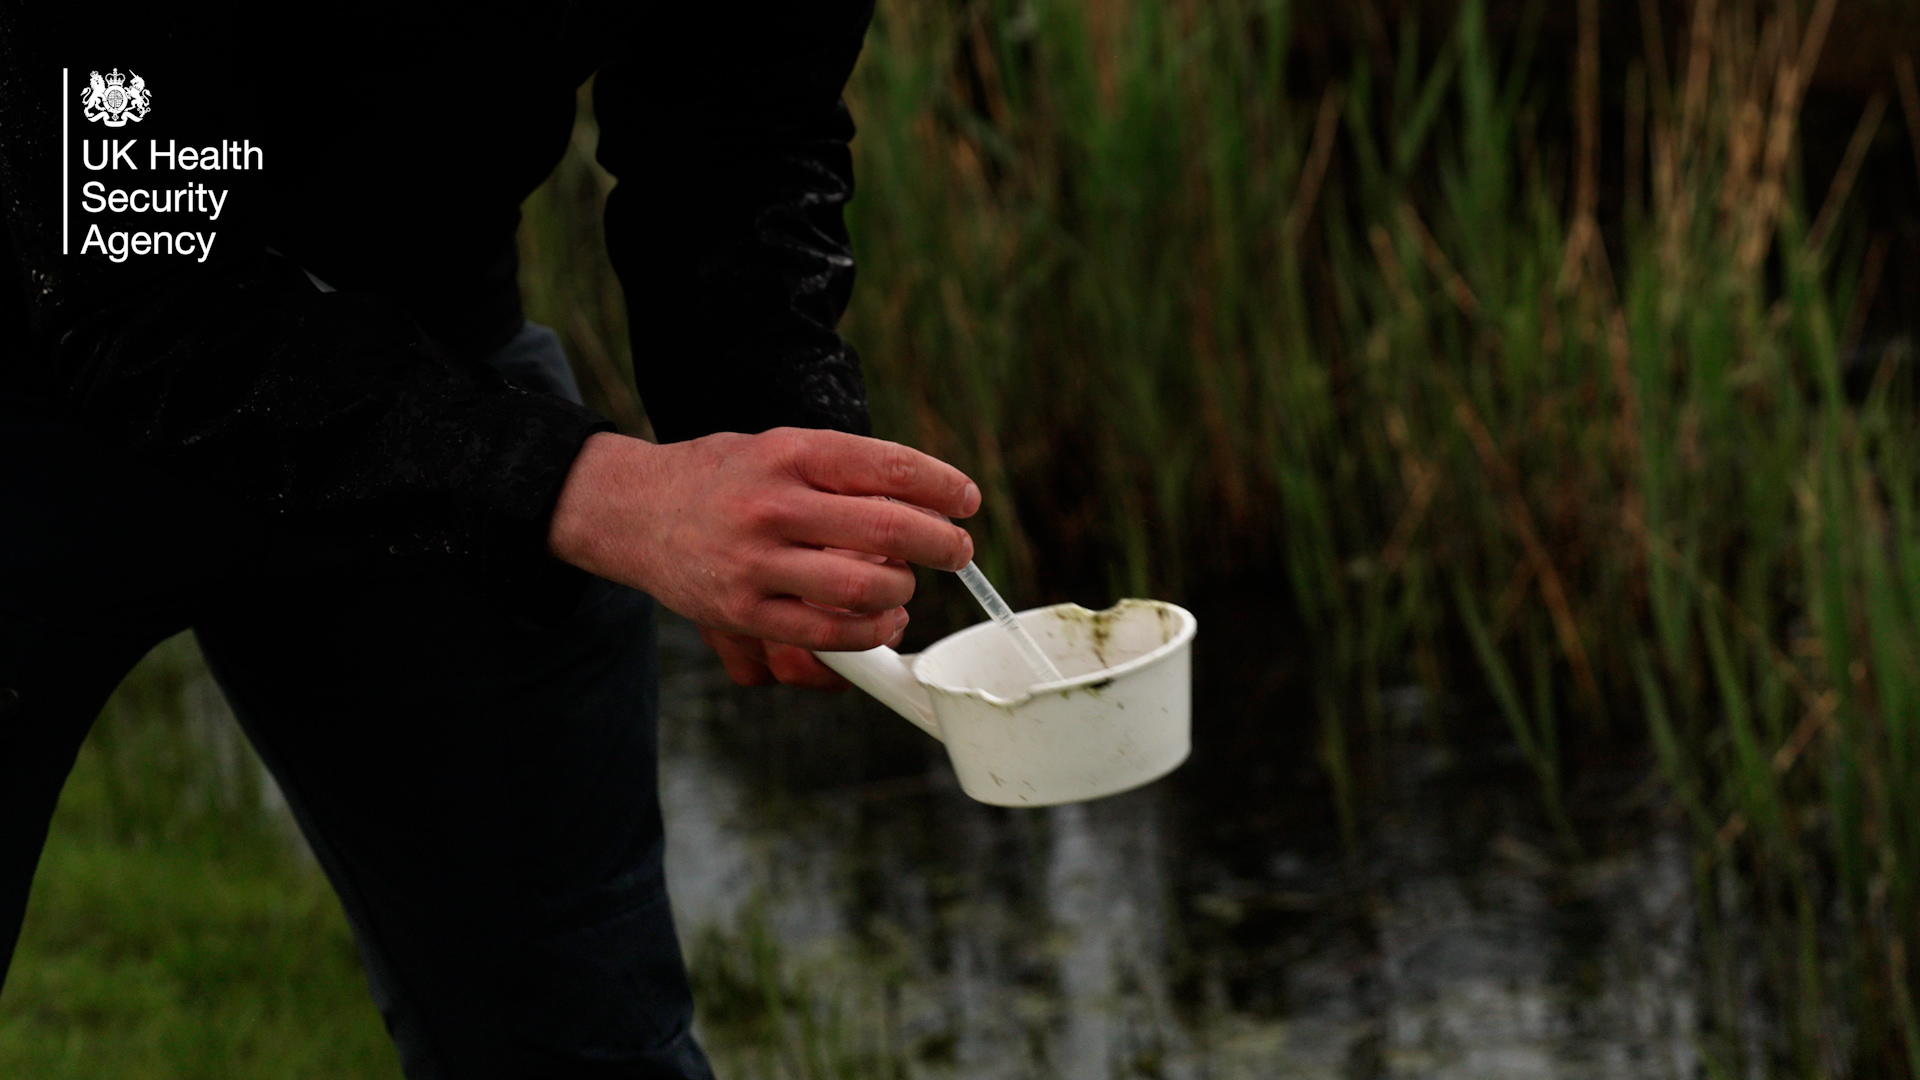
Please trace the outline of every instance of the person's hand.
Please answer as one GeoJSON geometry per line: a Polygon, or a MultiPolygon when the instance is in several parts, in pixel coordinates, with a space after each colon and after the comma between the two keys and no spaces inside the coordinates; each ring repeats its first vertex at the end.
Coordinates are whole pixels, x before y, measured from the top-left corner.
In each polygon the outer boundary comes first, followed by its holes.
{"type": "Polygon", "coordinates": [[[835,677],[803,650],[860,651],[899,640],[915,581],[907,562],[956,570],[972,558],[972,543],[965,531],[913,508],[964,518],[978,509],[979,491],[963,473],[933,458],[897,444],[829,431],[778,429],[759,435],[722,434],[665,446],[605,433],[589,437],[568,476],[549,527],[549,545],[555,556],[600,576],[641,589],[701,626],[737,681],[763,680],[759,673],[804,685],[838,685],[835,677]]]}
{"type": "MultiPolygon", "coordinates": [[[[701,639],[719,656],[731,680],[740,686],[758,686],[777,683],[821,691],[836,692],[849,688],[851,684],[816,658],[811,651],[794,646],[700,626],[701,639]]],[[[887,644],[897,647],[904,633],[899,633],[887,644]]]]}
{"type": "MultiPolygon", "coordinates": [[[[775,682],[814,690],[837,692],[850,688],[852,684],[819,660],[808,649],[702,626],[698,628],[703,641],[719,656],[732,681],[743,686],[759,686],[775,682]]],[[[836,553],[877,563],[890,562],[878,556],[830,549],[836,553]]],[[[904,637],[904,628],[883,644],[897,648],[904,637]]]]}

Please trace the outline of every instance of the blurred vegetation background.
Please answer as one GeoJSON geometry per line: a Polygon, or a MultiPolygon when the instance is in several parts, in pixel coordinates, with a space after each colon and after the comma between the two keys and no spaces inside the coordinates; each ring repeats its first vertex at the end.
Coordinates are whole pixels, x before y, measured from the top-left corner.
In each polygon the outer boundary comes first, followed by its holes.
{"type": "Polygon", "coordinates": [[[1868,158],[1905,170],[1889,98],[1900,96],[1909,134],[1920,112],[1904,57],[1856,104],[1839,159],[1816,184],[1800,153],[1806,96],[1838,4],[1701,2],[1676,12],[1581,0],[1567,39],[1538,32],[1545,5],[1524,9],[1497,38],[1482,3],[1405,7],[1325,77],[1300,79],[1288,29],[1307,12],[1284,3],[1226,0],[1204,5],[1025,3],[962,8],[886,3],[855,87],[863,190],[852,214],[864,275],[848,334],[866,350],[881,429],[956,461],[984,480],[990,570],[1030,595],[1090,590],[1180,597],[1218,578],[1275,583],[1271,612],[1305,626],[1325,764],[1350,831],[1364,831],[1382,688],[1413,680],[1505,719],[1570,853],[1583,844],[1563,792],[1580,759],[1621,738],[1648,746],[1694,831],[1711,1071],[1726,1075],[1914,1075],[1920,1066],[1907,943],[1915,939],[1920,779],[1920,557],[1911,348],[1905,335],[1867,336],[1890,240],[1848,200],[1868,158]],[[1602,17],[1641,22],[1638,56],[1604,69],[1602,17]],[[1768,1037],[1741,1034],[1760,1015],[1768,1037]]]}
{"type": "MultiPolygon", "coordinates": [[[[981,564],[1023,603],[1246,591],[1302,652],[1322,768],[1350,843],[1367,833],[1385,688],[1410,683],[1506,726],[1569,856],[1593,841],[1570,791],[1584,761],[1638,755],[1691,828],[1705,1004],[1701,1049],[1712,1076],[1920,1076],[1911,945],[1920,935],[1920,572],[1920,440],[1906,294],[1914,288],[1911,209],[1920,178],[1920,94],[1900,42],[1920,42],[1906,7],[1863,0],[1369,4],[1337,16],[1279,0],[1160,4],[1109,0],[883,0],[851,89],[859,193],[849,211],[862,276],[844,330],[865,355],[878,432],[952,460],[982,481],[981,564]]],[[[376,1075],[379,1039],[333,902],[285,843],[240,826],[247,799],[168,772],[196,744],[151,701],[192,663],[168,652],[115,700],[68,792],[0,1019],[0,1072],[21,1075],[204,1076],[193,1061],[221,1061],[220,1075],[376,1075]],[[131,977],[153,997],[128,1003],[89,988],[131,977]]],[[[529,315],[562,331],[592,403],[641,433],[619,296],[596,227],[609,179],[592,165],[593,123],[583,114],[569,158],[524,209],[523,270],[529,315]]],[[[750,949],[702,968],[705,982],[775,987],[738,1028],[744,1045],[785,1045],[815,1012],[750,949]]],[[[880,1075],[789,1047],[763,1061],[768,1076],[880,1075]]]]}
{"type": "Polygon", "coordinates": [[[1762,2],[1358,5],[1347,17],[1275,0],[1160,5],[1112,0],[1004,0],[951,4],[883,2],[852,88],[859,193],[849,212],[862,276],[844,331],[865,353],[878,431],[958,463],[983,482],[982,566],[1026,600],[1191,596],[1227,581],[1262,592],[1270,618],[1297,624],[1319,719],[1321,758],[1350,836],[1364,833],[1384,688],[1414,682],[1504,720],[1571,855],[1583,841],[1564,793],[1581,760],[1637,747],[1649,756],[1695,833],[1696,885],[1710,1011],[1703,1048],[1714,1075],[1920,1075],[1909,944],[1920,930],[1912,865],[1920,860],[1920,481],[1909,314],[1912,214],[1920,99],[1903,43],[1917,43],[1915,13],[1896,3],[1762,2]]]}

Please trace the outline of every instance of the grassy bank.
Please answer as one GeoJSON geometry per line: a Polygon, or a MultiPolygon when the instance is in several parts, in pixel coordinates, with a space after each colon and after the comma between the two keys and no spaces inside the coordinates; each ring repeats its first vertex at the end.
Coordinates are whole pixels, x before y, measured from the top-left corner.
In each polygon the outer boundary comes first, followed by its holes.
{"type": "Polygon", "coordinates": [[[258,763],[216,701],[216,692],[189,639],[177,637],[145,660],[101,716],[62,797],[0,1009],[0,1076],[56,1080],[199,1080],[212,1077],[398,1078],[399,1068],[380,1018],[372,1006],[345,918],[321,873],[289,842],[287,818],[262,808],[258,763]]]}

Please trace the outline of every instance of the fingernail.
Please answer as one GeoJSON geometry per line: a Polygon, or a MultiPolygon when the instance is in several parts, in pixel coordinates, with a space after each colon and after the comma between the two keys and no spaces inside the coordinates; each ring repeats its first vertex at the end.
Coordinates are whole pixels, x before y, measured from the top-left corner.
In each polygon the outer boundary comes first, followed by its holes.
{"type": "Polygon", "coordinates": [[[969,482],[962,491],[961,504],[966,514],[970,514],[977,510],[980,503],[980,492],[976,485],[969,482]]]}
{"type": "Polygon", "coordinates": [[[905,626],[909,620],[909,613],[903,608],[896,611],[893,621],[894,630],[897,630],[905,626]]]}

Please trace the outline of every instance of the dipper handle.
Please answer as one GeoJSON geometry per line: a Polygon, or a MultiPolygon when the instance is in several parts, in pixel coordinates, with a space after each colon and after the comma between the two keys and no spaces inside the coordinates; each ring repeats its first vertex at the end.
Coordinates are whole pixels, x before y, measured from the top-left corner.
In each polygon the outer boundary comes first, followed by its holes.
{"type": "Polygon", "coordinates": [[[815,652],[816,657],[828,667],[938,740],[941,736],[929,694],[914,676],[909,657],[904,657],[886,645],[862,652],[815,652]]]}

